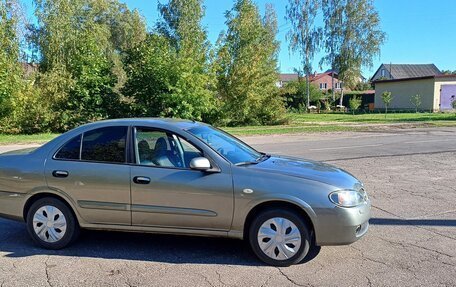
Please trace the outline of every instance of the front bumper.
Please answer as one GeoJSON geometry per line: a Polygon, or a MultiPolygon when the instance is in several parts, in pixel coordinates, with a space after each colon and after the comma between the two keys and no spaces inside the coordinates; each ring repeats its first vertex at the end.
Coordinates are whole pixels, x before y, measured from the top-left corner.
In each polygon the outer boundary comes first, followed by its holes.
{"type": "Polygon", "coordinates": [[[371,214],[371,205],[369,200],[367,203],[356,207],[346,208],[335,206],[332,208],[328,208],[316,210],[318,223],[315,227],[315,233],[316,245],[322,246],[325,245],[345,245],[353,243],[362,237],[367,233],[369,226],[369,221],[371,214]]]}

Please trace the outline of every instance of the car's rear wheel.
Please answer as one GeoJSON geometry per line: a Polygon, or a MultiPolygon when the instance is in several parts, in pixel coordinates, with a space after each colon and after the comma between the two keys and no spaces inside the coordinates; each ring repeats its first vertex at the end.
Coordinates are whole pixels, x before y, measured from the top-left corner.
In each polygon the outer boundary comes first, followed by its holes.
{"type": "Polygon", "coordinates": [[[311,240],[310,231],[305,222],[299,215],[294,212],[280,209],[275,209],[268,211],[262,212],[251,222],[249,233],[249,242],[255,254],[263,261],[268,264],[276,266],[288,266],[301,262],[308,253],[311,246],[311,240]]]}
{"type": "Polygon", "coordinates": [[[68,206],[59,200],[54,198],[42,198],[33,203],[27,214],[27,230],[34,241],[39,245],[47,249],[61,249],[72,243],[79,236],[79,225],[75,217],[68,206]]]}

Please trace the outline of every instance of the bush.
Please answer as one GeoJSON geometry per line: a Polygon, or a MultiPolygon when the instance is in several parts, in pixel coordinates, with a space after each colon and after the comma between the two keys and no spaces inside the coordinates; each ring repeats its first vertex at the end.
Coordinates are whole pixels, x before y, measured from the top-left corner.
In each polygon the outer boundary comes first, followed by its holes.
{"type": "MultiPolygon", "coordinates": [[[[280,91],[280,93],[283,98],[287,109],[297,111],[306,111],[307,93],[307,86],[305,81],[293,81],[286,84],[280,91]]],[[[318,105],[318,102],[324,98],[324,94],[318,88],[311,84],[310,87],[310,101],[311,105],[318,105]]]]}
{"type": "Polygon", "coordinates": [[[352,112],[354,116],[355,111],[358,110],[361,105],[362,101],[361,97],[359,96],[354,95],[349,101],[349,106],[352,111],[352,112]]]}
{"type": "Polygon", "coordinates": [[[49,108],[48,102],[43,100],[41,96],[40,90],[35,87],[32,83],[25,83],[23,87],[12,100],[12,111],[7,118],[4,119],[0,127],[0,133],[15,134],[30,134],[50,131],[50,124],[54,118],[53,114],[49,108]]]}

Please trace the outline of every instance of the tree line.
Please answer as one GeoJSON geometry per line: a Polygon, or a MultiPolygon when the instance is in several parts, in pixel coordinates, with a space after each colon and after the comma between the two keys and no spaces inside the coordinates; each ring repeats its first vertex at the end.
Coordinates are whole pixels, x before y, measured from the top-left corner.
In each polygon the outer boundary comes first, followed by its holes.
{"type": "MultiPolygon", "coordinates": [[[[171,0],[165,4],[158,4],[160,17],[151,29],[147,28],[145,20],[137,10],[132,10],[117,0],[34,0],[37,24],[29,24],[22,18],[24,13],[18,0],[0,0],[0,133],[62,132],[84,123],[108,118],[129,117],[176,117],[198,120],[220,125],[260,125],[281,123],[285,121],[285,103],[276,84],[278,80],[278,60],[279,42],[275,39],[278,31],[276,13],[271,5],[267,5],[263,15],[253,0],[235,0],[232,8],[225,15],[226,31],[221,32],[217,41],[213,46],[209,41],[201,20],[205,14],[203,0],[171,0]],[[34,63],[31,68],[23,63],[34,63]]],[[[291,22],[295,32],[301,25],[297,22],[291,22]]],[[[368,3],[372,0],[355,0],[368,3]]],[[[290,0],[290,5],[299,0],[290,0]]]]}

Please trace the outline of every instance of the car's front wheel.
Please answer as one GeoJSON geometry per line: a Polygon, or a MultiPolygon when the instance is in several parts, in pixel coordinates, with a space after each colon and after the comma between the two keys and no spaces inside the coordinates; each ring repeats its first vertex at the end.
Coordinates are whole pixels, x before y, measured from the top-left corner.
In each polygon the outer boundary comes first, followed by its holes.
{"type": "Polygon", "coordinates": [[[79,233],[79,225],[75,217],[67,205],[66,205],[59,200],[54,198],[44,198],[38,200],[32,204],[27,214],[27,230],[34,241],[39,245],[47,249],[61,249],[67,246],[76,239],[79,233]]]}
{"type": "Polygon", "coordinates": [[[276,209],[263,212],[256,217],[251,223],[249,233],[249,238],[250,244],[255,254],[263,261],[268,264],[276,266],[288,266],[301,262],[309,252],[311,245],[311,240],[310,231],[305,222],[299,215],[291,211],[280,209],[276,209]]]}

